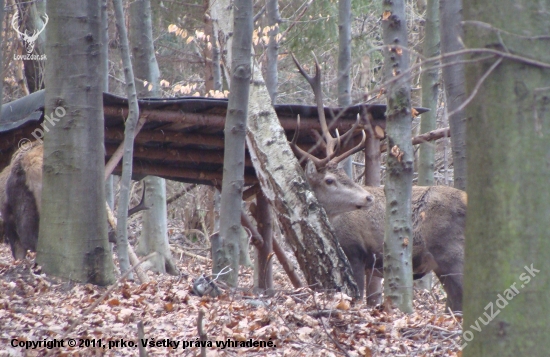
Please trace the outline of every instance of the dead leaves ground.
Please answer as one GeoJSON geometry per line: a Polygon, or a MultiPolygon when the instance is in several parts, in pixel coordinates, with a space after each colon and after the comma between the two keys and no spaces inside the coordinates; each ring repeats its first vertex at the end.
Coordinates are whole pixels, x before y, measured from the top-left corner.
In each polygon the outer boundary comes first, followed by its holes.
{"type": "Polygon", "coordinates": [[[390,314],[358,304],[352,305],[338,294],[319,294],[306,289],[297,291],[293,289],[279,266],[275,266],[275,285],[281,291],[271,298],[254,295],[251,288],[253,272],[249,269],[242,269],[240,289],[227,292],[219,298],[203,298],[193,295],[190,289],[193,278],[210,272],[210,266],[202,262],[184,257],[178,262],[182,277],[161,276],[149,272],[151,282],[141,285],[131,282],[118,282],[116,287],[90,314],[82,315],[107,289],[95,286],[59,281],[41,274],[33,259],[14,262],[7,245],[0,243],[0,356],[76,356],[139,356],[137,325],[142,320],[148,346],[159,346],[145,348],[150,356],[200,356],[201,347],[194,347],[198,340],[197,317],[204,310],[203,322],[207,339],[214,346],[205,348],[208,356],[457,356],[461,332],[460,317],[444,314],[444,297],[437,286],[432,292],[415,292],[415,313],[407,316],[396,311],[390,314]],[[46,341],[65,339],[64,347],[49,350],[45,348],[29,349],[11,346],[13,338],[19,341],[46,341]],[[275,347],[216,347],[216,341],[228,341],[270,341],[275,347]],[[77,342],[77,347],[67,347],[70,338],[77,342]],[[76,324],[75,330],[66,334],[70,324],[76,324]],[[167,345],[179,341],[178,347],[167,345]],[[184,341],[192,346],[183,348],[184,341]],[[130,340],[136,347],[129,347],[130,340]]]}

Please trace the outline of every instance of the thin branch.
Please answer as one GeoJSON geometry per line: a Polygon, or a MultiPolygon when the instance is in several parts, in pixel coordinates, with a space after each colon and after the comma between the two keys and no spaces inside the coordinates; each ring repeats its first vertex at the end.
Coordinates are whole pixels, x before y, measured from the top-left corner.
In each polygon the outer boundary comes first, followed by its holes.
{"type": "Polygon", "coordinates": [[[469,97],[457,108],[453,111],[447,114],[448,116],[449,117],[453,115],[466,107],[473,99],[477,93],[479,89],[483,83],[496,67],[502,62],[503,58],[501,57],[495,62],[477,82],[469,97]]]}

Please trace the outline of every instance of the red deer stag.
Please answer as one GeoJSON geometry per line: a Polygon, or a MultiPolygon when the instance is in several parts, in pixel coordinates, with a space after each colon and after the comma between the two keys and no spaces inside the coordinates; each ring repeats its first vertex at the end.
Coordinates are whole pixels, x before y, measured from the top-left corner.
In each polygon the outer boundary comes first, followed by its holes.
{"type": "MultiPolygon", "coordinates": [[[[337,163],[361,148],[357,147],[339,156],[337,152],[343,142],[351,136],[355,126],[341,137],[336,133],[336,139],[330,133],[325,118],[321,93],[321,77],[319,65],[316,60],[315,77],[309,76],[294,57],[296,64],[300,72],[310,84],[315,95],[322,134],[321,138],[326,149],[326,158],[320,159],[298,147],[296,143],[299,125],[291,144],[295,154],[303,159],[308,159],[306,177],[319,201],[324,206],[337,238],[349,260],[363,300],[365,287],[365,276],[367,277],[369,290],[378,292],[369,298],[369,303],[380,303],[381,297],[380,277],[382,277],[383,259],[384,227],[386,205],[383,187],[364,187],[368,192],[374,195],[375,199],[368,210],[354,210],[352,205],[335,207],[335,201],[339,195],[341,189],[350,186],[350,180],[342,169],[337,167],[337,163]]],[[[414,186],[412,196],[413,247],[413,278],[418,279],[433,270],[440,280],[447,294],[447,305],[454,311],[462,311],[462,296],[464,252],[464,235],[466,212],[466,192],[445,186],[420,187],[414,186]]]]}

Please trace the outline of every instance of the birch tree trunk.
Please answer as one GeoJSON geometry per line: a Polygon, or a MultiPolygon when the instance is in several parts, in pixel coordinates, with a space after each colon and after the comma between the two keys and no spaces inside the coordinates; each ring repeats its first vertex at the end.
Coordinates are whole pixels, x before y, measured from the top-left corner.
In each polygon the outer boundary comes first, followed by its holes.
{"type": "Polygon", "coordinates": [[[466,92],[471,93],[483,76],[488,75],[466,110],[468,121],[468,168],[468,205],[465,254],[464,291],[463,356],[505,357],[514,356],[548,356],[550,293],[550,262],[548,258],[550,222],[550,191],[547,186],[550,181],[550,115],[548,97],[548,85],[550,78],[548,43],[547,33],[550,26],[550,13],[541,9],[550,9],[550,1],[535,2],[523,0],[511,1],[480,1],[464,0],[465,42],[467,48],[485,48],[518,55],[516,59],[494,58],[483,60],[473,54],[470,59],[480,59],[466,67],[466,92]],[[529,63],[518,58],[531,59],[529,63]]]}
{"type": "MultiPolygon", "coordinates": [[[[169,245],[167,231],[167,212],[165,179],[148,175],[143,181],[145,192],[145,205],[149,208],[143,212],[143,228],[138,239],[137,253],[142,256],[148,255],[153,252],[158,252],[141,267],[146,270],[151,269],[156,272],[178,275],[179,272],[172,258],[169,245]]],[[[130,41],[132,49],[135,79],[139,97],[160,97],[159,83],[160,71],[156,59],[153,41],[151,5],[149,0],[135,0],[129,5],[130,23],[130,41]]]]}
{"type": "Polygon", "coordinates": [[[221,278],[231,286],[237,286],[238,282],[240,242],[242,229],[241,224],[242,194],[244,183],[244,168],[246,127],[248,112],[248,103],[251,74],[251,63],[253,16],[252,0],[235,0],[234,21],[234,36],[232,45],[231,80],[229,100],[224,133],[225,137],[224,148],[224,163],[220,211],[220,230],[219,239],[212,243],[213,273],[217,274],[227,267],[231,268],[230,272],[221,278]]]}
{"type": "Polygon", "coordinates": [[[45,97],[45,112],[49,117],[59,119],[50,121],[45,137],[41,220],[36,259],[46,273],[80,282],[107,285],[114,281],[112,256],[107,237],[106,215],[104,189],[103,107],[102,103],[103,75],[99,73],[101,57],[101,2],[77,2],[66,0],[49,0],[47,6],[47,12],[50,19],[48,26],[46,52],[47,56],[45,78],[47,85],[45,97]]]}
{"type": "MultiPolygon", "coordinates": [[[[402,312],[412,312],[412,247],[413,243],[411,215],[412,178],[414,169],[414,155],[412,147],[410,87],[408,75],[386,87],[387,106],[386,117],[386,127],[388,148],[387,165],[387,176],[385,188],[386,204],[386,212],[384,246],[384,291],[386,303],[393,306],[397,306],[402,312]]],[[[409,57],[407,48],[407,32],[405,14],[405,4],[403,0],[384,1],[382,26],[384,45],[384,76],[387,81],[409,69],[409,57]]]]}
{"type": "MultiPolygon", "coordinates": [[[[109,92],[109,45],[108,22],[108,5],[107,0],[101,0],[101,17],[102,25],[101,23],[102,47],[101,72],[104,77],[103,82],[103,92],[109,92]]],[[[110,208],[114,211],[114,201],[115,197],[114,188],[114,175],[110,175],[105,182],[105,193],[106,201],[110,208]]]]}
{"type": "Polygon", "coordinates": [[[353,279],[349,262],[334,236],[328,218],[308,185],[304,174],[288,143],[285,133],[269,100],[270,96],[263,81],[259,67],[255,64],[249,104],[249,118],[247,136],[247,146],[263,192],[277,213],[281,225],[309,285],[315,289],[330,289],[343,292],[352,297],[359,297],[358,287],[353,279]]]}
{"type": "Polygon", "coordinates": [[[213,26],[220,45],[220,63],[222,63],[221,67],[223,68],[225,77],[228,87],[230,87],[231,74],[229,66],[232,62],[232,54],[233,26],[234,20],[233,7],[233,3],[227,0],[219,1],[212,0],[210,4],[211,5],[210,9],[213,26]]]}
{"type": "MultiPolygon", "coordinates": [[[[442,73],[447,100],[446,103],[449,116],[449,123],[451,134],[451,141],[454,171],[454,187],[463,190],[467,187],[466,177],[467,173],[466,148],[466,117],[464,109],[458,110],[466,98],[465,89],[465,79],[463,59],[462,54],[443,58],[442,63],[443,64],[442,73]]],[[[462,0],[440,0],[440,21],[441,43],[441,54],[445,54],[463,49],[462,45],[463,33],[461,24],[462,18],[462,0]]]]}
{"type": "MultiPolygon", "coordinates": [[[[132,169],[134,135],[137,122],[139,118],[139,110],[134,79],[133,69],[131,63],[129,46],[127,32],[125,25],[122,0],[113,0],[116,19],[116,25],[120,44],[121,54],[124,70],[126,86],[126,90],[129,106],[129,115],[125,122],[124,145],[124,149],[122,169],[122,174],[120,182],[119,202],[117,214],[117,248],[121,273],[123,274],[130,268],[128,252],[127,217],[132,169]]],[[[129,279],[133,278],[132,274],[129,274],[129,279]]]]}
{"type": "MultiPolygon", "coordinates": [[[[295,254],[308,283],[315,289],[330,289],[341,291],[353,297],[360,297],[357,285],[353,280],[349,262],[333,234],[325,211],[320,206],[308,185],[304,174],[291,149],[271,103],[271,98],[262,77],[259,66],[254,62],[253,69],[253,79],[250,91],[246,140],[249,151],[264,194],[277,213],[286,236],[295,254]]],[[[217,1],[212,6],[212,18],[218,29],[220,38],[231,39],[231,36],[223,35],[223,28],[227,28],[220,19],[224,13],[226,19],[232,16],[227,10],[232,8],[227,1],[217,1]]]]}

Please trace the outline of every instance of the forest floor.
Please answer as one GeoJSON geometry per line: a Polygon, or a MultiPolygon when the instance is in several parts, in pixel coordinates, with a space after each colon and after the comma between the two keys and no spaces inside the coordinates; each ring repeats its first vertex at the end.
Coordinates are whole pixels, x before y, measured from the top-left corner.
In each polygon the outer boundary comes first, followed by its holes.
{"type": "Polygon", "coordinates": [[[62,281],[44,275],[34,261],[34,253],[30,253],[25,261],[14,261],[8,245],[0,243],[0,356],[139,356],[138,346],[145,342],[148,356],[201,356],[197,317],[203,313],[205,356],[460,356],[461,316],[444,313],[445,296],[439,283],[430,291],[415,291],[414,313],[407,315],[398,311],[386,312],[379,308],[371,308],[362,303],[352,304],[338,293],[315,293],[308,289],[294,289],[278,263],[274,263],[274,283],[278,292],[272,297],[261,297],[252,292],[253,270],[245,267],[240,271],[240,289],[225,290],[219,298],[199,297],[192,292],[193,280],[202,275],[210,275],[211,267],[207,259],[194,258],[181,254],[182,244],[177,243],[173,252],[181,273],[180,277],[148,273],[151,282],[141,284],[129,281],[117,281],[113,290],[107,293],[108,288],[62,281]],[[138,338],[138,322],[143,322],[144,336],[138,338]],[[55,339],[58,346],[48,350],[55,339]],[[96,307],[88,311],[95,302],[96,307]]]}

